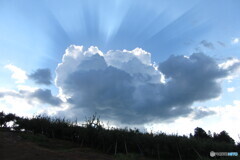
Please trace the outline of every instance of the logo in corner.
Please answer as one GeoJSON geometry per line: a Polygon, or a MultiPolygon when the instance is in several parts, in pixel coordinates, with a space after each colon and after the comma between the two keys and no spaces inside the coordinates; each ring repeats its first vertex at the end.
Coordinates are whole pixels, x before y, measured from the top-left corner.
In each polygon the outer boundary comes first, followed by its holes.
{"type": "Polygon", "coordinates": [[[215,152],[213,151],[211,151],[210,154],[211,157],[214,157],[215,156],[215,152]]]}

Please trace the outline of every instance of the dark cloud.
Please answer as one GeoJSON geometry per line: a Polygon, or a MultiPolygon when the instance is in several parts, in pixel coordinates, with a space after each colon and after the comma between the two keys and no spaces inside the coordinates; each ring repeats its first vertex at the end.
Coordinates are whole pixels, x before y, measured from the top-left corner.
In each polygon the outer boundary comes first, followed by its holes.
{"type": "Polygon", "coordinates": [[[202,40],[200,43],[200,44],[209,49],[213,49],[211,50],[215,49],[214,45],[212,45],[214,44],[205,40],[202,40]]]}
{"type": "Polygon", "coordinates": [[[38,89],[34,91],[21,90],[17,91],[0,91],[0,98],[2,98],[6,96],[14,97],[18,98],[22,98],[28,100],[30,102],[31,102],[35,99],[41,103],[49,104],[53,106],[57,106],[61,104],[62,102],[63,101],[59,98],[52,95],[51,90],[47,89],[38,89]]]}
{"type": "Polygon", "coordinates": [[[56,106],[60,105],[62,102],[59,98],[52,95],[51,90],[47,89],[43,90],[44,89],[37,89],[36,91],[29,93],[28,98],[31,99],[35,98],[42,103],[46,103],[51,105],[56,106]]]}
{"type": "Polygon", "coordinates": [[[166,85],[165,84],[166,89],[166,93],[165,93],[171,102],[169,103],[174,103],[173,99],[176,100],[177,104],[182,103],[190,103],[194,101],[205,100],[212,98],[218,97],[221,91],[221,87],[217,80],[223,77],[227,76],[227,71],[219,68],[215,61],[211,58],[201,53],[195,53],[188,58],[181,56],[172,56],[164,62],[159,64],[159,70],[165,75],[167,79],[170,79],[166,85]]]}
{"type": "Polygon", "coordinates": [[[51,73],[49,69],[38,69],[33,73],[28,76],[28,77],[38,84],[50,85],[51,83],[52,78],[51,73]]]}
{"type": "Polygon", "coordinates": [[[130,55],[135,55],[131,57],[128,52],[119,51],[108,53],[103,55],[93,54],[89,50],[85,51],[72,47],[64,56],[63,63],[59,65],[56,71],[57,77],[56,81],[57,85],[61,90],[63,95],[70,97],[69,102],[72,107],[58,114],[66,116],[76,116],[80,119],[86,116],[90,116],[95,113],[99,114],[103,119],[110,120],[108,119],[119,121],[124,124],[141,124],[153,121],[170,121],[182,116],[187,116],[191,113],[196,113],[195,118],[199,118],[212,113],[203,111],[196,108],[190,108],[193,103],[199,101],[204,101],[218,97],[221,92],[221,85],[219,80],[229,75],[236,67],[221,68],[214,59],[202,53],[197,53],[193,54],[189,57],[183,56],[172,56],[158,65],[158,69],[155,68],[153,64],[147,63],[139,58],[140,55],[148,55],[141,51],[132,51],[130,55]],[[161,82],[162,74],[165,76],[165,83],[161,82]]]}

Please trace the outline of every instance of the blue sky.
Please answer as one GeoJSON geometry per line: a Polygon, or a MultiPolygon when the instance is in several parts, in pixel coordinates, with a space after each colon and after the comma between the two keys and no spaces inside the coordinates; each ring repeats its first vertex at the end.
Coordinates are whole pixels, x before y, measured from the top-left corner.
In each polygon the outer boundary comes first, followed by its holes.
{"type": "MultiPolygon", "coordinates": [[[[77,116],[73,112],[90,114],[100,107],[103,115],[105,110],[110,115],[106,120],[118,120],[124,124],[123,118],[127,116],[118,109],[107,110],[110,98],[116,105],[133,105],[128,109],[140,117],[142,113],[139,109],[149,114],[141,123],[133,119],[131,125],[135,125],[149,129],[153,127],[156,131],[161,128],[168,133],[177,132],[184,134],[191,132],[198,126],[217,132],[226,129],[235,139],[240,132],[240,128],[235,129],[227,124],[236,121],[236,115],[231,116],[232,113],[239,113],[240,107],[239,100],[239,70],[238,65],[240,57],[239,51],[240,47],[240,0],[216,0],[208,1],[200,0],[196,1],[186,0],[182,1],[172,0],[168,1],[140,0],[91,0],[87,1],[79,0],[68,1],[64,0],[41,1],[25,0],[20,1],[8,0],[0,0],[0,71],[1,75],[0,84],[1,91],[0,100],[3,105],[0,109],[9,112],[14,112],[21,115],[31,115],[47,111],[59,115],[67,115],[77,116]],[[188,61],[193,61],[197,57],[198,63],[203,62],[201,58],[205,59],[209,63],[214,61],[213,65],[230,64],[226,67],[218,69],[229,73],[206,80],[210,77],[201,77],[208,82],[216,81],[216,86],[221,88],[208,97],[194,98],[186,102],[180,101],[181,96],[177,97],[176,103],[165,105],[174,110],[181,108],[176,114],[169,113],[166,108],[147,108],[143,105],[148,102],[154,106],[165,104],[167,94],[172,93],[169,87],[167,93],[163,94],[163,88],[153,93],[150,86],[155,83],[155,78],[162,76],[158,73],[164,74],[167,81],[173,80],[176,69],[170,71],[163,68],[170,65],[166,62],[180,63],[179,70],[185,77],[184,82],[192,81],[192,73],[185,74],[187,68],[181,65],[188,65],[188,61]],[[101,83],[93,80],[98,76],[102,77],[102,86],[90,85],[98,88],[102,87],[109,92],[116,92],[116,96],[123,94],[133,96],[133,100],[123,96],[119,98],[112,97],[107,94],[98,101],[92,94],[97,93],[96,88],[92,87],[93,93],[86,89],[82,83],[86,78],[93,83],[101,83]],[[104,56],[99,55],[104,59],[104,63],[97,55],[94,59],[85,60],[78,57],[71,61],[64,60],[63,56],[68,57],[76,52],[83,55],[87,50],[91,56],[95,52],[103,52],[104,56]],[[90,72],[83,74],[81,69],[71,70],[75,63],[81,66],[80,61],[84,61],[84,67],[105,70],[105,65],[114,67],[103,72],[94,73],[90,72]],[[75,94],[93,98],[101,105],[86,111],[87,102],[74,100],[75,94]],[[68,80],[63,73],[67,71],[72,72],[68,76],[80,81],[65,83],[60,78],[68,80]],[[145,73],[152,78],[149,82],[139,80],[136,74],[145,75],[145,73]],[[194,119],[191,114],[203,113],[202,119],[194,119]],[[125,86],[129,76],[134,86],[125,86]],[[122,90],[113,89],[114,85],[124,85],[122,90]],[[14,100],[28,107],[21,106],[15,107],[13,102],[14,100]],[[83,92],[73,92],[71,87],[78,88],[83,92]],[[151,98],[157,95],[162,96],[164,100],[151,98]],[[159,117],[153,114],[154,109],[159,110],[159,117]],[[191,107],[199,109],[194,113],[190,111],[191,107]],[[86,107],[74,108],[75,103],[86,107]],[[228,114],[222,115],[227,107],[228,114]],[[188,123],[186,128],[178,127],[188,123]],[[118,52],[128,55],[122,57],[118,52]],[[93,48],[87,49],[95,45],[99,49],[93,48]],[[194,53],[204,53],[196,55],[191,57],[194,53]],[[147,98],[146,93],[153,96],[147,98]],[[133,50],[139,47],[143,50],[133,50]],[[73,98],[73,103],[67,98],[73,98]],[[58,63],[64,64],[59,68],[58,63]],[[78,46],[85,46],[83,50],[78,46]],[[160,68],[153,71],[153,67],[160,68]],[[136,105],[143,106],[136,109],[136,105]],[[140,89],[138,85],[145,86],[140,89]],[[24,96],[21,91],[25,89],[24,96]],[[169,59],[174,54],[175,58],[169,59]],[[233,65],[237,66],[232,71],[233,65]],[[134,58],[128,58],[132,54],[134,58]],[[166,78],[170,74],[170,80],[166,78]],[[45,83],[51,80],[51,84],[45,83]],[[128,64],[127,60],[132,60],[128,64]],[[68,63],[73,63],[71,67],[68,63]],[[108,81],[108,85],[103,84],[108,81]],[[167,127],[171,125],[175,127],[167,127]]],[[[190,85],[201,85],[195,81],[190,85]]],[[[194,92],[203,92],[196,88],[194,92]]],[[[179,82],[180,90],[184,89],[179,82]]],[[[164,86],[160,85],[156,86],[160,88],[164,86]]]]}

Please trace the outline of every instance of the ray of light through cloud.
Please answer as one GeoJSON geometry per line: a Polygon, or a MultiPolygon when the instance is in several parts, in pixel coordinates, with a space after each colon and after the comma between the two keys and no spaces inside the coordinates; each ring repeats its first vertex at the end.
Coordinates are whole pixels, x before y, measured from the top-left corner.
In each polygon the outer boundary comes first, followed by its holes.
{"type": "Polygon", "coordinates": [[[38,113],[46,113],[80,119],[97,112],[107,120],[111,120],[113,124],[144,127],[148,130],[162,130],[168,132],[188,133],[198,126],[211,130],[211,128],[218,131],[217,127],[221,126],[237,139],[236,132],[240,133],[240,128],[233,129],[229,124],[238,119],[239,98],[240,50],[240,32],[239,9],[240,1],[231,0],[227,2],[223,0],[201,1],[184,0],[180,2],[176,0],[165,1],[123,0],[71,0],[34,1],[26,0],[19,1],[9,0],[1,0],[0,5],[0,74],[0,94],[1,110],[29,116],[38,113]]]}

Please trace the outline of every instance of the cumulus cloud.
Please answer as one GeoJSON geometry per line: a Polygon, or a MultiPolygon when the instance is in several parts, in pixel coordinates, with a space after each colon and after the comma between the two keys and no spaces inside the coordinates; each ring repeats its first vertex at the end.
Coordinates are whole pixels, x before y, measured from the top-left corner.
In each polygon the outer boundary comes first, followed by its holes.
{"type": "Polygon", "coordinates": [[[11,77],[16,80],[16,83],[24,83],[26,79],[27,80],[28,78],[26,72],[20,68],[15,66],[11,64],[9,64],[4,67],[10,70],[11,72],[12,70],[12,75],[11,77]]]}
{"type": "Polygon", "coordinates": [[[172,56],[164,62],[159,64],[159,69],[165,76],[169,81],[167,85],[167,91],[170,92],[168,96],[173,103],[176,98],[178,104],[182,102],[188,104],[195,101],[202,101],[218,97],[221,92],[221,85],[220,80],[225,78],[233,74],[239,68],[240,62],[231,63],[231,65],[218,65],[215,60],[208,56],[201,53],[193,53],[190,57],[178,56],[172,56]]]}
{"type": "Polygon", "coordinates": [[[52,78],[50,70],[46,68],[47,69],[38,69],[33,73],[28,76],[28,77],[38,84],[50,85],[51,83],[52,78]]]}
{"type": "Polygon", "coordinates": [[[195,53],[188,57],[184,56],[172,56],[168,59],[157,66],[155,63],[151,62],[151,54],[139,48],[129,51],[125,50],[121,51],[110,51],[103,53],[96,47],[91,47],[86,50],[81,46],[72,45],[68,48],[63,56],[62,61],[58,66],[56,70],[56,76],[55,83],[61,92],[61,96],[65,96],[72,107],[58,114],[62,114],[82,117],[94,114],[95,112],[105,119],[109,119],[119,121],[122,123],[135,124],[145,123],[153,121],[159,121],[172,120],[178,117],[186,116],[193,112],[197,113],[195,118],[199,118],[205,115],[214,113],[202,110],[194,109],[190,107],[195,101],[203,101],[215,98],[219,96],[221,92],[220,80],[232,73],[235,67],[231,67],[221,68],[212,58],[201,53],[195,53]],[[165,83],[161,80],[165,78],[165,83]]]}

